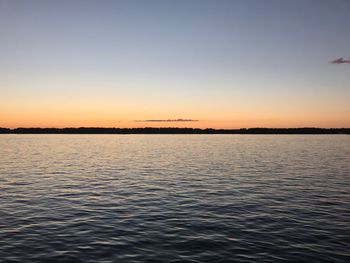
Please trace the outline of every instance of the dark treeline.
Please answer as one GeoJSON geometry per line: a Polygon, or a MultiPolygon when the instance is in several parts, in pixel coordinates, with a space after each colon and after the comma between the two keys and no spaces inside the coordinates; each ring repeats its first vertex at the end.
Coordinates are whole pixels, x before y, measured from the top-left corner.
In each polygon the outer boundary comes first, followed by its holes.
{"type": "Polygon", "coordinates": [[[206,128],[208,129],[190,128],[153,128],[149,127],[145,128],[109,128],[87,127],[83,127],[79,128],[18,128],[12,129],[4,128],[0,128],[0,133],[5,134],[350,134],[350,128],[253,128],[231,129],[214,129],[206,128]]]}

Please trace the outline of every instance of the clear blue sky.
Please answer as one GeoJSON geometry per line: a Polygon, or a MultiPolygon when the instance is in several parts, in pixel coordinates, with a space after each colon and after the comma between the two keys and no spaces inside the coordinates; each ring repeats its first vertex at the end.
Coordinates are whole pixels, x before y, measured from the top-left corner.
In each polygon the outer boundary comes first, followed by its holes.
{"type": "MultiPolygon", "coordinates": [[[[14,127],[21,126],[130,126],[143,124],[132,120],[185,118],[201,120],[189,125],[231,128],[237,127],[270,126],[280,127],[293,126],[318,126],[329,127],[350,126],[350,64],[333,65],[328,62],[338,57],[350,57],[350,0],[305,0],[283,1],[278,0],[206,1],[66,1],[0,0],[0,126],[14,127]]],[[[171,123],[178,126],[190,124],[171,123]]]]}

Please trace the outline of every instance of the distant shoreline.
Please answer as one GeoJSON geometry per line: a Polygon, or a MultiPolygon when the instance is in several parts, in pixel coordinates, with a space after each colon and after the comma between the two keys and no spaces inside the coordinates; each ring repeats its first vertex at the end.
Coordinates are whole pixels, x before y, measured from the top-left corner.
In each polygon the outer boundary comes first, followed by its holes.
{"type": "Polygon", "coordinates": [[[0,128],[0,134],[350,134],[350,128],[314,128],[310,127],[302,128],[252,128],[230,129],[216,129],[208,128],[204,129],[194,128],[156,128],[152,127],[140,128],[112,128],[90,127],[82,127],[78,128],[16,128],[12,129],[6,128],[0,128]]]}

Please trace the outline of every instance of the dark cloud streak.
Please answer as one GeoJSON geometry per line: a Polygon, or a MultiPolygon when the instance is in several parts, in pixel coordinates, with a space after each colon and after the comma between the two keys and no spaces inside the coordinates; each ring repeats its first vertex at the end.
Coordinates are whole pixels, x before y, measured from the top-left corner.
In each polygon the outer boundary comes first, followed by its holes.
{"type": "Polygon", "coordinates": [[[200,120],[188,119],[150,119],[146,120],[136,120],[133,122],[197,122],[200,120]]]}
{"type": "Polygon", "coordinates": [[[346,60],[345,61],[342,57],[340,58],[339,58],[330,62],[333,64],[339,64],[350,63],[350,58],[349,58],[346,60]]]}

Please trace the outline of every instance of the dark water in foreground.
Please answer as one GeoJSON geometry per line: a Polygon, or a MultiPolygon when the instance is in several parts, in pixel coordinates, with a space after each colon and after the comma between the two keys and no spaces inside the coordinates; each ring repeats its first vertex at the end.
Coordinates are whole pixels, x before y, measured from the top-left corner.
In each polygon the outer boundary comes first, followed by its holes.
{"type": "Polygon", "coordinates": [[[306,262],[350,262],[350,136],[275,135],[271,136],[253,135],[0,135],[0,262],[211,262],[271,262],[275,261],[306,262]]]}

